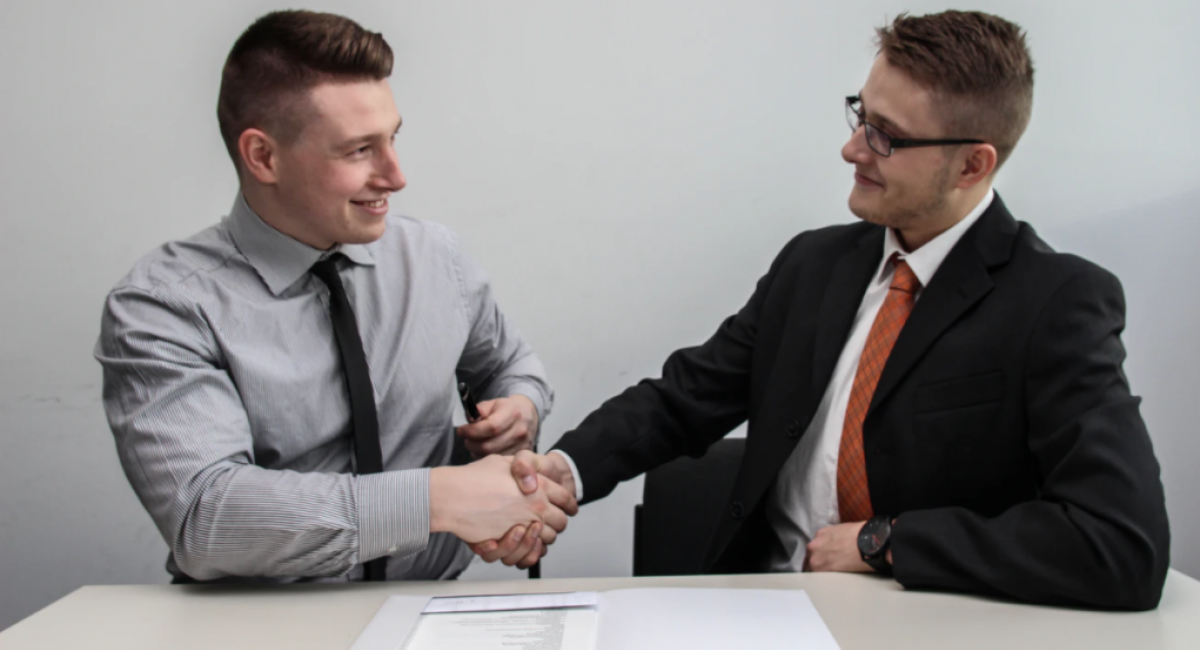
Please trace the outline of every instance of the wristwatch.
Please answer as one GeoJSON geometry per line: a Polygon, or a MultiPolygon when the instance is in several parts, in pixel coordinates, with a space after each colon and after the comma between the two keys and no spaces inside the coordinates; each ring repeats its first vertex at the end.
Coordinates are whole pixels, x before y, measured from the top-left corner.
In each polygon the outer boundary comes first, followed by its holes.
{"type": "Polygon", "coordinates": [[[857,541],[862,560],[878,573],[891,574],[892,566],[886,561],[886,555],[890,545],[890,537],[892,525],[892,517],[885,515],[877,515],[868,520],[861,529],[857,541]]]}

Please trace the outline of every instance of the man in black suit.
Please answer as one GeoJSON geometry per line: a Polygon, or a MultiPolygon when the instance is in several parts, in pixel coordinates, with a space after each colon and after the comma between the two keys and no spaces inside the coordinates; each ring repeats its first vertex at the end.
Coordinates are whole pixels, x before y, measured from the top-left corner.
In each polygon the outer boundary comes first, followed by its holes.
{"type": "MultiPolygon", "coordinates": [[[[524,453],[513,465],[518,481],[538,471],[590,501],[606,496],[620,483],[682,455],[696,456],[748,418],[745,455],[720,523],[707,546],[707,567],[714,572],[813,570],[890,572],[905,587],[975,592],[1039,603],[1136,610],[1156,607],[1169,562],[1169,533],[1158,463],[1123,371],[1124,294],[1116,277],[1086,260],[1051,250],[1027,224],[1015,221],[991,187],[996,169],[1008,158],[1029,121],[1034,70],[1019,26],[981,13],[946,12],[922,17],[901,16],[879,32],[880,53],[860,94],[846,99],[853,135],[841,152],[856,174],[848,206],[863,222],[802,233],[786,245],[746,305],[701,346],[676,351],[666,362],[661,379],[643,381],[602,405],[544,457],[524,453]]],[[[485,559],[517,560],[523,551],[507,539],[474,546],[485,559]]]]}

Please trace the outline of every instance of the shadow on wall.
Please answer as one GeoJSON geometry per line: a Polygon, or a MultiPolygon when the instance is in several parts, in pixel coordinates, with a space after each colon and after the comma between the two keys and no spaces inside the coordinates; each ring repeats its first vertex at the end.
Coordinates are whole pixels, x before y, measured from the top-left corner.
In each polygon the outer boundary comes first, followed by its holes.
{"type": "Polygon", "coordinates": [[[1100,264],[1118,276],[1124,287],[1127,306],[1127,328],[1123,338],[1129,355],[1125,366],[1134,394],[1143,397],[1142,410],[1162,469],[1172,533],[1172,567],[1200,578],[1200,471],[1200,444],[1194,434],[1199,420],[1195,409],[1200,393],[1200,341],[1195,328],[1200,319],[1200,190],[1079,222],[1051,225],[1038,231],[1057,250],[1078,254],[1100,264]]]}

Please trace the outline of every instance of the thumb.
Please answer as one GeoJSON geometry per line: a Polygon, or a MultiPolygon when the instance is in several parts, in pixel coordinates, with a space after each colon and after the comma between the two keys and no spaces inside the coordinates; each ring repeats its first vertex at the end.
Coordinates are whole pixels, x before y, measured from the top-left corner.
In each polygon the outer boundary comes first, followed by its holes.
{"type": "Polygon", "coordinates": [[[480,415],[480,420],[487,419],[497,408],[499,400],[489,400],[476,404],[480,415]]]}
{"type": "Polygon", "coordinates": [[[538,459],[536,455],[526,450],[519,453],[512,462],[511,468],[512,474],[524,494],[533,494],[538,489],[537,464],[538,459]]]}

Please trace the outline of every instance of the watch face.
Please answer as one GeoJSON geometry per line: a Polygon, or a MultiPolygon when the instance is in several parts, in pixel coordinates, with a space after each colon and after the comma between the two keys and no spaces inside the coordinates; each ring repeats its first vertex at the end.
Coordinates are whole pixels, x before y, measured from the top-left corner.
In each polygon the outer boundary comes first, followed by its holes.
{"type": "Polygon", "coordinates": [[[872,518],[862,528],[859,535],[859,548],[861,553],[868,556],[873,556],[879,553],[885,546],[890,534],[890,526],[887,518],[872,518]]]}

